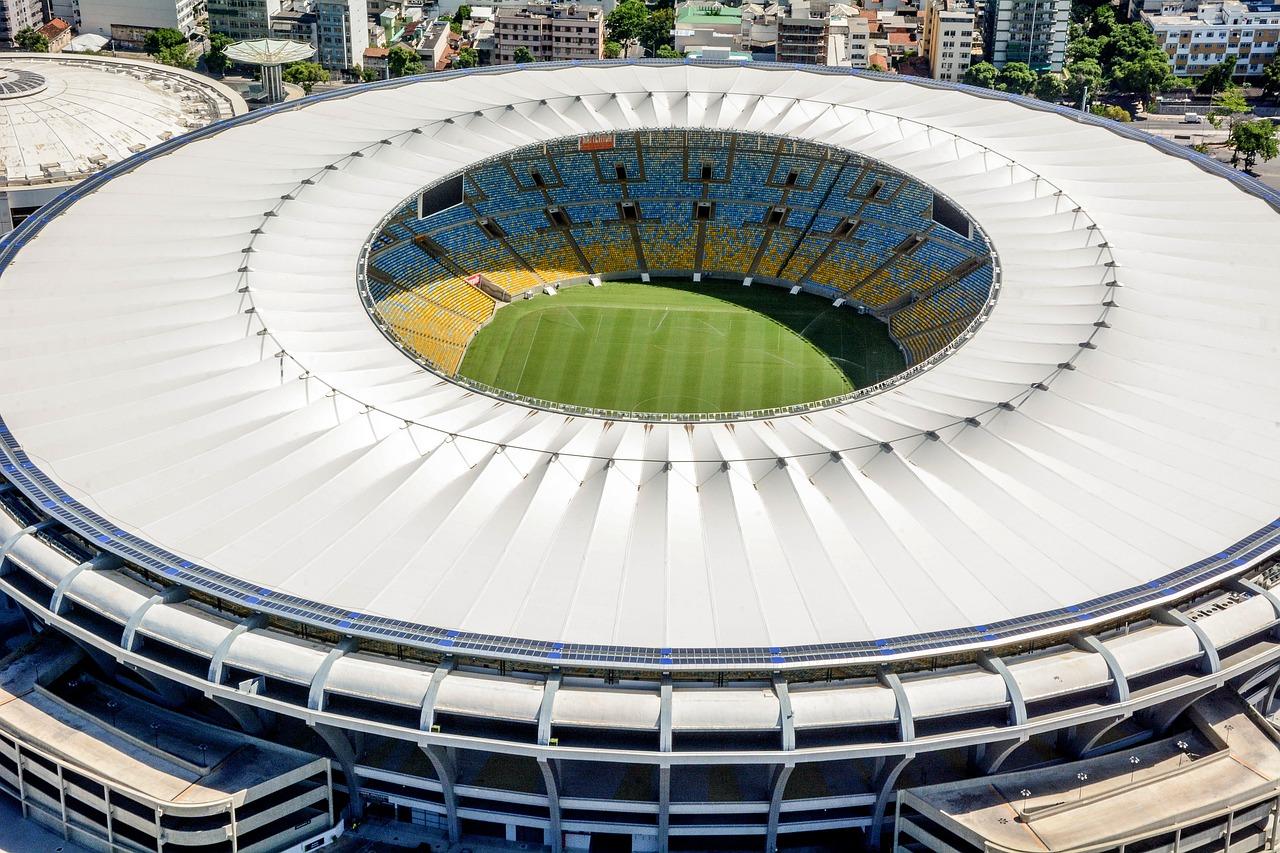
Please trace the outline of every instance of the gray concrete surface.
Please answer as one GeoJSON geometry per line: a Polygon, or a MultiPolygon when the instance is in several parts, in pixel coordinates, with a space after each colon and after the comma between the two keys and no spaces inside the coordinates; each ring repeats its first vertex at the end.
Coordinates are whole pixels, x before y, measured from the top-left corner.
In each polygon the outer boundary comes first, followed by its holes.
{"type": "Polygon", "coordinates": [[[49,833],[34,822],[22,819],[21,811],[15,801],[6,796],[0,796],[0,853],[91,853],[86,848],[63,840],[60,835],[49,833]]]}

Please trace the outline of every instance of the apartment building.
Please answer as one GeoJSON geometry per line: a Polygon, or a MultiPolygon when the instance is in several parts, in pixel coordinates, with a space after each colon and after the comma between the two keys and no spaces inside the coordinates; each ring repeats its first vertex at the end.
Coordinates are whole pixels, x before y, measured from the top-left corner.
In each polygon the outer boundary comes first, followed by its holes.
{"type": "Polygon", "coordinates": [[[796,0],[778,22],[777,60],[781,62],[863,68],[868,67],[871,51],[870,25],[867,19],[859,15],[855,7],[842,4],[830,4],[822,0],[796,0]]]}
{"type": "Polygon", "coordinates": [[[1071,4],[1070,0],[992,0],[986,5],[985,15],[987,58],[999,68],[1010,62],[1024,62],[1036,71],[1061,71],[1065,62],[1071,4]]]}
{"type": "Polygon", "coordinates": [[[702,56],[712,56],[724,51],[735,52],[774,49],[778,39],[778,21],[786,12],[774,2],[764,5],[745,3],[739,7],[724,6],[718,3],[687,2],[677,6],[674,35],[675,50],[686,55],[695,52],[702,56]],[[707,48],[713,49],[709,54],[707,48]]]}
{"type": "Polygon", "coordinates": [[[1168,0],[1157,14],[1143,13],[1141,19],[1151,29],[1169,58],[1170,66],[1176,76],[1189,77],[1201,75],[1230,56],[1238,57],[1234,74],[1243,77],[1260,74],[1266,65],[1275,60],[1280,39],[1280,5],[1236,0],[1202,4],[1192,13],[1185,13],[1180,2],[1168,0]]]}
{"type": "Polygon", "coordinates": [[[11,48],[16,46],[14,39],[19,31],[27,27],[38,29],[45,23],[43,0],[0,0],[0,44],[11,48]]]}
{"type": "Polygon", "coordinates": [[[334,71],[343,71],[361,63],[366,49],[370,47],[370,38],[367,8],[364,0],[317,0],[314,6],[316,17],[317,41],[317,62],[327,69],[334,71]]]}
{"type": "MultiPolygon", "coordinates": [[[[247,40],[265,38],[271,36],[271,20],[282,8],[281,0],[208,0],[207,5],[208,20],[210,31],[225,34],[236,40],[247,40]]],[[[124,3],[130,3],[134,0],[119,0],[124,3]]]]}
{"type": "Polygon", "coordinates": [[[959,82],[970,65],[976,31],[975,8],[964,0],[927,0],[921,16],[922,23],[921,54],[927,58],[931,78],[952,82],[959,82]]]}
{"type": "Polygon", "coordinates": [[[550,3],[500,9],[495,16],[495,64],[508,64],[514,62],[516,51],[522,47],[527,48],[535,60],[597,60],[603,57],[605,34],[605,18],[602,7],[550,3]]]}

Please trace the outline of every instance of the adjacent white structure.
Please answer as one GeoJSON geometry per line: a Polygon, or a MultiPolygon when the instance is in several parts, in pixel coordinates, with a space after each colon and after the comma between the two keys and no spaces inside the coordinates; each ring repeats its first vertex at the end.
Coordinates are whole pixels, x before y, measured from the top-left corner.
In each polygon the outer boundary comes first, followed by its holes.
{"type": "Polygon", "coordinates": [[[259,67],[261,71],[263,98],[266,103],[274,103],[284,100],[285,95],[282,71],[284,65],[310,59],[316,52],[311,44],[296,41],[273,39],[262,39],[246,42],[236,42],[226,49],[227,56],[234,62],[259,67]]]}
{"type": "Polygon", "coordinates": [[[1185,12],[1180,2],[1166,2],[1155,12],[1141,12],[1141,20],[1153,30],[1160,45],[1168,54],[1171,69],[1177,77],[1202,76],[1208,69],[1222,63],[1229,56],[1236,56],[1235,75],[1244,77],[1260,75],[1268,63],[1275,61],[1280,40],[1280,5],[1236,0],[1203,4],[1191,12],[1185,12]]]}
{"type": "Polygon", "coordinates": [[[204,76],[154,63],[104,57],[83,57],[65,54],[14,54],[5,54],[0,66],[0,231],[6,232],[60,193],[103,168],[188,131],[246,111],[246,103],[236,92],[204,76]]]}
{"type": "MultiPolygon", "coordinates": [[[[265,711],[291,736],[323,739],[341,767],[354,815],[367,808],[442,827],[456,841],[467,826],[560,849],[595,833],[625,835],[634,850],[761,844],[771,851],[783,833],[833,832],[875,846],[893,825],[896,791],[981,776],[994,787],[1011,768],[1101,756],[1143,742],[1171,748],[1189,709],[1222,694],[1268,714],[1278,688],[1280,392],[1274,367],[1280,296],[1273,282],[1280,195],[1212,160],[1089,115],[929,81],[763,64],[551,63],[399,80],[267,109],[201,132],[65,196],[15,234],[0,258],[0,590],[37,622],[139,678],[254,730],[265,711]],[[756,131],[836,145],[911,175],[967,211],[990,239],[1000,273],[981,323],[923,364],[836,405],[735,421],[666,421],[554,411],[488,396],[421,369],[375,327],[357,295],[356,273],[381,222],[421,189],[487,158],[564,136],[599,145],[613,132],[660,127],[756,131]]],[[[1156,808],[1219,807],[1213,786],[1186,785],[1156,808]]],[[[1263,822],[1277,794],[1269,785],[1237,820],[1263,822]]],[[[950,789],[907,799],[921,809],[950,807],[950,789]]],[[[1206,751],[1224,751],[1209,721],[1198,729],[1206,751]]],[[[1256,850],[1266,835],[1242,832],[1233,850],[1256,850]]]]}

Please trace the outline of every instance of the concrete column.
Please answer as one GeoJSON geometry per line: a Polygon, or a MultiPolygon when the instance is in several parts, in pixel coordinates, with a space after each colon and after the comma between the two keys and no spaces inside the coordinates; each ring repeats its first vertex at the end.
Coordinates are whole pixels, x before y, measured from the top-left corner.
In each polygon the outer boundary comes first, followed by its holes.
{"type": "Polygon", "coordinates": [[[538,757],[538,764],[542,774],[547,795],[550,819],[548,843],[553,853],[562,853],[563,847],[563,832],[561,826],[561,809],[559,793],[560,788],[558,763],[546,758],[538,757]]]}
{"type": "Polygon", "coordinates": [[[788,780],[794,768],[794,764],[788,763],[777,767],[774,774],[767,825],[765,853],[777,853],[777,844],[778,826],[780,818],[780,809],[788,780]]]}
{"type": "Polygon", "coordinates": [[[456,792],[454,787],[456,780],[456,764],[453,758],[445,748],[435,745],[425,745],[421,747],[432,765],[440,782],[446,811],[447,830],[451,843],[457,843],[460,838],[460,821],[458,816],[456,792]]]}
{"type": "Polygon", "coordinates": [[[348,811],[353,820],[363,816],[363,799],[356,767],[358,757],[355,748],[345,732],[332,726],[318,723],[312,727],[329,748],[342,767],[346,781],[349,799],[348,811]]]}
{"type": "Polygon", "coordinates": [[[880,783],[873,811],[869,842],[869,847],[873,850],[879,850],[883,826],[888,800],[900,775],[914,757],[914,753],[906,753],[897,760],[884,775],[880,783]]]}

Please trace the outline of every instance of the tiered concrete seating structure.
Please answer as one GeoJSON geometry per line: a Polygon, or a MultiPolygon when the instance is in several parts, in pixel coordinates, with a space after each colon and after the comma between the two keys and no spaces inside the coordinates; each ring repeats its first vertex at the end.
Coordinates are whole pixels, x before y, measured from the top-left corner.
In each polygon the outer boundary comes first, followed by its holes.
{"type": "Polygon", "coordinates": [[[614,135],[613,139],[582,146],[576,136],[488,161],[466,172],[464,203],[420,219],[413,200],[404,205],[370,242],[368,299],[407,344],[443,372],[454,373],[471,337],[491,317],[495,304],[464,281],[476,273],[515,298],[547,287],[599,278],[705,274],[800,287],[849,302],[883,318],[913,363],[928,357],[966,327],[987,300],[992,278],[988,246],[980,235],[958,233],[933,221],[934,191],[884,166],[840,149],[766,136],[694,130],[666,130],[614,135]],[[981,260],[957,280],[954,270],[981,260]]]}

